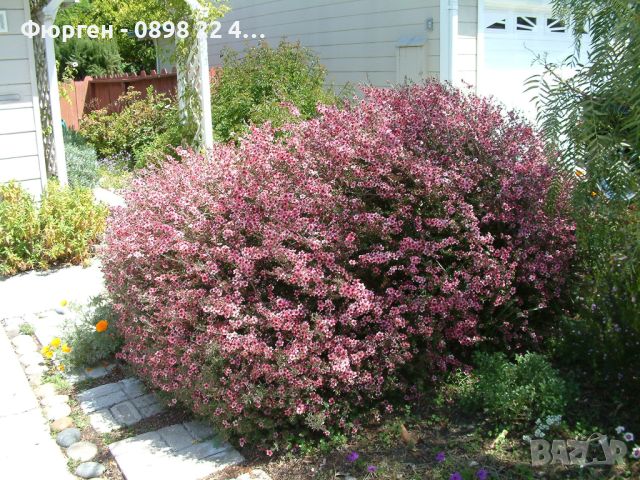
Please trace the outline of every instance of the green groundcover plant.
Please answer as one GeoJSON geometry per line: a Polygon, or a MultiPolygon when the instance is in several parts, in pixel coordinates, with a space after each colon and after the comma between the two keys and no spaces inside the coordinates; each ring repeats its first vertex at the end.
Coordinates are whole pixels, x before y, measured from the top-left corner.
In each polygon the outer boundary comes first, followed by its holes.
{"type": "Polygon", "coordinates": [[[71,186],[91,188],[95,187],[99,179],[99,164],[95,148],[84,140],[78,133],[72,130],[64,129],[65,156],[69,183],[71,186]]]}
{"type": "Polygon", "coordinates": [[[500,425],[506,427],[517,425],[530,425],[538,418],[548,415],[562,415],[567,405],[575,394],[573,387],[565,381],[544,355],[536,353],[517,354],[512,362],[502,353],[488,353],[480,352],[473,356],[475,368],[469,373],[459,373],[456,378],[460,400],[466,407],[483,413],[500,425]]]}

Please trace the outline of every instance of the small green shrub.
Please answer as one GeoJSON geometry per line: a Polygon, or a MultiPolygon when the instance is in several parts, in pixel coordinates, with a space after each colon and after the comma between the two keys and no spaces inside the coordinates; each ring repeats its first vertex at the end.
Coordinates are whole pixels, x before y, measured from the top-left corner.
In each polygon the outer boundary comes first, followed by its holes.
{"type": "Polygon", "coordinates": [[[87,189],[76,187],[64,188],[55,182],[50,182],[43,196],[39,210],[40,228],[40,241],[42,245],[42,256],[45,263],[50,265],[56,263],[80,263],[90,256],[91,248],[99,239],[105,228],[108,209],[104,206],[95,203],[92,192],[87,189]]]}
{"type": "Polygon", "coordinates": [[[0,186],[0,275],[9,275],[34,268],[46,268],[59,263],[80,263],[90,256],[92,247],[100,238],[105,227],[108,210],[102,205],[95,203],[91,191],[80,187],[60,187],[56,181],[50,181],[41,199],[39,209],[33,199],[25,190],[15,183],[0,186]]]}
{"type": "Polygon", "coordinates": [[[68,179],[71,186],[80,187],[93,188],[98,183],[99,175],[99,166],[95,149],[89,144],[84,141],[77,133],[66,129],[64,133],[65,147],[65,155],[67,167],[68,179]]]}
{"type": "Polygon", "coordinates": [[[63,345],[68,345],[70,350],[67,354],[62,356],[62,360],[66,368],[80,368],[97,366],[101,361],[112,358],[121,348],[122,340],[115,328],[117,317],[107,296],[97,296],[92,299],[88,306],[81,308],[74,307],[77,318],[73,321],[65,325],[62,339],[63,345]]]}
{"type": "Polygon", "coordinates": [[[129,159],[128,168],[141,167],[153,162],[162,163],[162,152],[170,152],[166,145],[178,146],[182,143],[183,135],[177,104],[173,99],[161,93],[156,93],[152,87],[148,87],[145,97],[139,92],[131,89],[117,100],[117,112],[111,112],[106,109],[95,110],[82,119],[79,132],[95,147],[100,159],[119,155],[128,155],[129,159]]]}
{"type": "Polygon", "coordinates": [[[269,121],[276,127],[298,119],[308,119],[318,115],[317,104],[335,104],[338,98],[330,91],[325,88],[326,71],[314,54],[298,44],[283,42],[275,50],[265,42],[240,54],[228,48],[224,53],[222,68],[212,80],[212,114],[214,121],[214,135],[218,140],[225,141],[238,138],[247,130],[250,124],[258,125],[269,121]]]}
{"type": "Polygon", "coordinates": [[[608,397],[614,399],[632,411],[640,394],[640,373],[632,359],[636,357],[640,343],[640,203],[608,199],[599,193],[587,204],[582,204],[576,209],[578,252],[578,260],[568,311],[572,312],[559,322],[554,341],[554,350],[556,359],[572,370],[577,377],[590,387],[606,391],[608,397]]]}
{"type": "Polygon", "coordinates": [[[19,333],[23,335],[34,335],[35,331],[33,327],[30,323],[26,322],[19,324],[19,333]]]}
{"type": "Polygon", "coordinates": [[[56,42],[56,56],[59,62],[58,72],[73,71],[76,79],[81,79],[88,75],[93,76],[102,76],[124,72],[124,65],[118,49],[118,44],[114,41],[85,38],[72,38],[64,42],[60,41],[56,42]]]}
{"type": "Polygon", "coordinates": [[[528,424],[543,416],[563,414],[573,392],[573,387],[564,381],[544,356],[536,353],[527,353],[523,355],[516,355],[514,362],[509,361],[504,353],[477,353],[474,357],[475,369],[468,375],[460,373],[458,377],[460,398],[463,405],[468,408],[480,411],[501,426],[528,424]]]}
{"type": "Polygon", "coordinates": [[[37,210],[33,198],[22,188],[16,183],[12,182],[6,185],[0,185],[0,275],[9,275],[19,271],[27,270],[38,266],[41,246],[38,241],[40,231],[37,210]]]}

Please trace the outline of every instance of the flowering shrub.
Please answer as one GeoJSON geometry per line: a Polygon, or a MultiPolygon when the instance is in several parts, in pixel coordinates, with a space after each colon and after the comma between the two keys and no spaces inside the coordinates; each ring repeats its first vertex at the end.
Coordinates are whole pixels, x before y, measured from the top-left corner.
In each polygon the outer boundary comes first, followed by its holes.
{"type": "Polygon", "coordinates": [[[301,426],[326,433],[333,427],[348,428],[350,416],[358,407],[423,377],[460,365],[464,351],[484,340],[503,341],[514,347],[535,334],[530,325],[531,309],[541,310],[561,291],[563,275],[573,252],[572,225],[560,212],[562,206],[544,203],[553,175],[546,163],[542,145],[531,129],[485,101],[433,83],[399,90],[369,89],[364,99],[349,109],[323,108],[322,117],[290,126],[290,135],[277,137],[269,126],[254,129],[239,146],[217,146],[209,159],[182,150],[182,163],[170,162],[136,180],[126,196],[128,209],[117,211],[111,219],[103,258],[107,284],[117,310],[125,343],[122,356],[158,387],[241,436],[301,426]]]}

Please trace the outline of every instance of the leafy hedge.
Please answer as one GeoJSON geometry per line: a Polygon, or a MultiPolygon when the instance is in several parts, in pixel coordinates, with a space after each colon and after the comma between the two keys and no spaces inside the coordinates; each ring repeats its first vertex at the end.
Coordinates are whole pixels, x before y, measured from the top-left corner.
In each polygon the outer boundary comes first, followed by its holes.
{"type": "Polygon", "coordinates": [[[559,296],[574,248],[573,225],[564,214],[564,195],[553,205],[544,199],[554,177],[534,130],[486,101],[434,83],[398,89],[367,89],[364,98],[348,109],[323,108],[321,117],[292,126],[288,136],[278,136],[270,126],[254,129],[238,146],[218,146],[208,158],[182,150],[182,162],[170,162],[136,180],[126,196],[128,209],[116,212],[109,225],[103,259],[107,286],[118,312],[125,344],[121,355],[152,383],[241,437],[258,437],[300,427],[323,433],[335,428],[347,430],[359,409],[410,390],[417,383],[461,364],[471,349],[483,341],[518,348],[535,339],[551,300],[559,296]]]}
{"type": "Polygon", "coordinates": [[[325,88],[326,71],[315,54],[296,43],[282,41],[276,48],[272,48],[265,42],[240,54],[232,49],[224,50],[222,68],[212,80],[211,104],[214,130],[214,135],[217,140],[226,141],[232,139],[237,139],[248,131],[251,124],[260,125],[268,121],[277,128],[288,122],[311,118],[318,115],[317,105],[335,103],[338,97],[325,88]]]}

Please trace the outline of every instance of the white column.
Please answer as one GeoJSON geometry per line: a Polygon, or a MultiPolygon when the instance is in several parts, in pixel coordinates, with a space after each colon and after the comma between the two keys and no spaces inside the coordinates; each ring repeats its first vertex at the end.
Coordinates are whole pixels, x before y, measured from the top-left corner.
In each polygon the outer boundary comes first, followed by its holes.
{"type": "Polygon", "coordinates": [[[455,85],[458,80],[457,75],[457,64],[458,22],[458,0],[440,0],[440,81],[448,81],[455,85]]]}
{"type": "Polygon", "coordinates": [[[484,15],[485,9],[485,0],[477,0],[477,32],[476,55],[476,93],[480,94],[484,85],[484,62],[485,42],[484,38],[485,26],[485,19],[484,15]]]}
{"type": "Polygon", "coordinates": [[[208,56],[208,44],[206,32],[201,32],[198,36],[198,59],[200,80],[199,82],[200,86],[199,97],[201,105],[200,111],[201,115],[201,120],[200,118],[203,146],[208,150],[213,149],[213,129],[211,113],[210,84],[208,56]]]}

